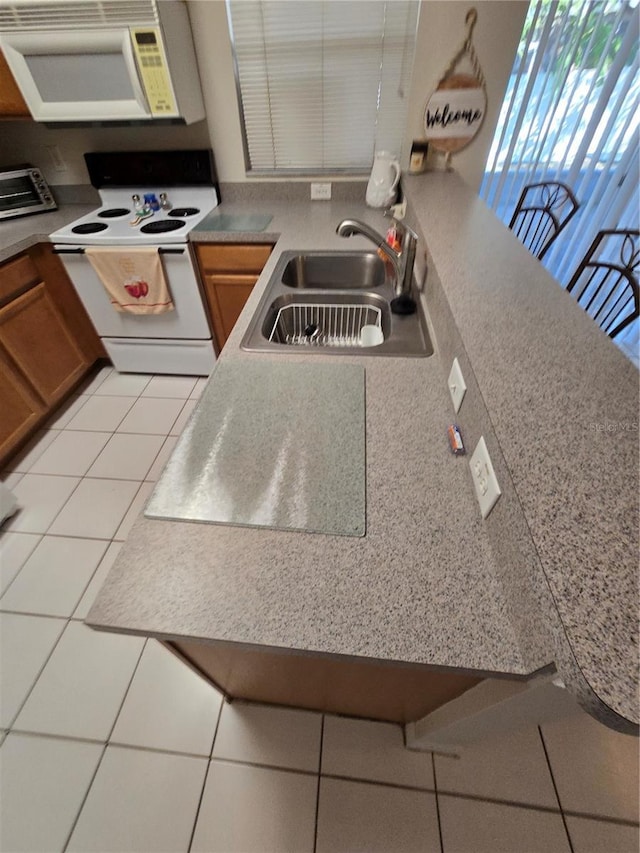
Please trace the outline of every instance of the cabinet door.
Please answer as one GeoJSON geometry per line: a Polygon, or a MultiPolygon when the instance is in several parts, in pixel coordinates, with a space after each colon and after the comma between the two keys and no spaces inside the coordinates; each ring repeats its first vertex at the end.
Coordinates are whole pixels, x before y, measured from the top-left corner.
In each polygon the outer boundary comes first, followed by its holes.
{"type": "Polygon", "coordinates": [[[16,370],[0,348],[0,410],[3,414],[0,418],[0,460],[33,430],[44,412],[44,406],[35,396],[24,380],[16,370]]]}
{"type": "Polygon", "coordinates": [[[0,309],[0,342],[11,358],[48,406],[58,401],[79,380],[86,370],[88,363],[69,332],[61,316],[42,282],[0,309]]]}
{"type": "Polygon", "coordinates": [[[1,49],[0,50],[0,118],[31,118],[29,110],[8,66],[1,49]]]}
{"type": "Polygon", "coordinates": [[[257,275],[226,275],[205,275],[205,286],[207,298],[210,309],[212,323],[219,348],[222,349],[247,301],[257,280],[257,275]]]}

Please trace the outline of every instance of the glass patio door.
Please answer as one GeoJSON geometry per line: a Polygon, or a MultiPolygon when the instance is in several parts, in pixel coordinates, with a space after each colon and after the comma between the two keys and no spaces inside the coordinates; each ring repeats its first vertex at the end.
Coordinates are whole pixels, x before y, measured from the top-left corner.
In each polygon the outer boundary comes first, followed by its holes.
{"type": "MultiPolygon", "coordinates": [[[[532,0],[487,164],[480,195],[507,225],[523,187],[540,180],[558,180],[569,185],[582,205],[542,262],[565,287],[598,231],[607,228],[638,228],[640,204],[639,175],[640,77],[638,65],[638,0],[532,0]]],[[[636,319],[615,341],[638,363],[639,324],[636,319]]]]}

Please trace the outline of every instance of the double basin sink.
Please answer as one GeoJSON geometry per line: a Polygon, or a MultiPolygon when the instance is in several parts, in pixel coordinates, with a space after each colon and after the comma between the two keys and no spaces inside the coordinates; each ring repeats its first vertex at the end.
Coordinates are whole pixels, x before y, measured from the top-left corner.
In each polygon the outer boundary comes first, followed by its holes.
{"type": "Polygon", "coordinates": [[[280,257],[241,344],[244,350],[291,353],[302,349],[305,353],[424,357],[433,353],[425,318],[418,300],[417,312],[409,315],[394,314],[389,307],[394,294],[394,274],[375,252],[307,252],[285,251],[280,257]]]}

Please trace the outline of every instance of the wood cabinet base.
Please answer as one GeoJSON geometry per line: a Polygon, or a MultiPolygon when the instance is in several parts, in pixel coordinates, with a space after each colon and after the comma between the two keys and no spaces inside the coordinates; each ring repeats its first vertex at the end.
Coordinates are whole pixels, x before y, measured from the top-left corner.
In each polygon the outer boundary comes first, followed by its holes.
{"type": "Polygon", "coordinates": [[[417,720],[478,684],[483,679],[464,674],[443,672],[423,666],[397,664],[366,659],[341,658],[291,652],[265,651],[236,646],[180,641],[165,644],[175,653],[225,693],[229,699],[241,699],[399,723],[404,723],[417,720]]]}

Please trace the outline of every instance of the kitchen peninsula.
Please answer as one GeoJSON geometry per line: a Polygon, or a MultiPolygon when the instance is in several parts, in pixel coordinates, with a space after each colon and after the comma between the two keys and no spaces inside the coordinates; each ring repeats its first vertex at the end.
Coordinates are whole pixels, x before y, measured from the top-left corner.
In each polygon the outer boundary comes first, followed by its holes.
{"type": "MultiPolygon", "coordinates": [[[[172,644],[198,667],[197,655],[216,653],[231,682],[248,655],[261,656],[271,685],[287,660],[310,669],[330,664],[377,667],[393,694],[398,676],[430,673],[444,690],[434,707],[491,675],[521,680],[555,666],[568,688],[591,713],[613,728],[637,733],[637,371],[455,174],[429,174],[405,181],[413,225],[425,237],[429,260],[425,294],[435,352],[431,358],[320,357],[325,363],[364,365],[366,378],[367,534],[357,538],[155,520],[139,517],[86,621],[99,629],[154,636],[172,644]],[[503,494],[487,521],[480,518],[466,459],[450,455],[444,433],[453,416],[446,380],[453,355],[459,358],[469,391],[458,417],[469,451],[485,436],[503,494]],[[607,421],[620,425],[617,434],[599,428],[607,421]]],[[[240,342],[282,249],[346,249],[334,230],[341,218],[358,216],[382,230],[382,216],[355,202],[310,203],[290,200],[228,201],[223,188],[223,213],[266,211],[274,217],[265,233],[192,232],[193,241],[277,242],[222,354],[223,361],[305,364],[319,359],[312,354],[258,354],[241,351],[240,342]]],[[[368,711],[363,703],[342,711],[391,719],[414,719],[430,708],[368,711]]],[[[209,385],[181,440],[186,442],[197,418],[217,406],[209,385]]],[[[353,237],[348,249],[369,248],[368,242],[353,237]]]]}

